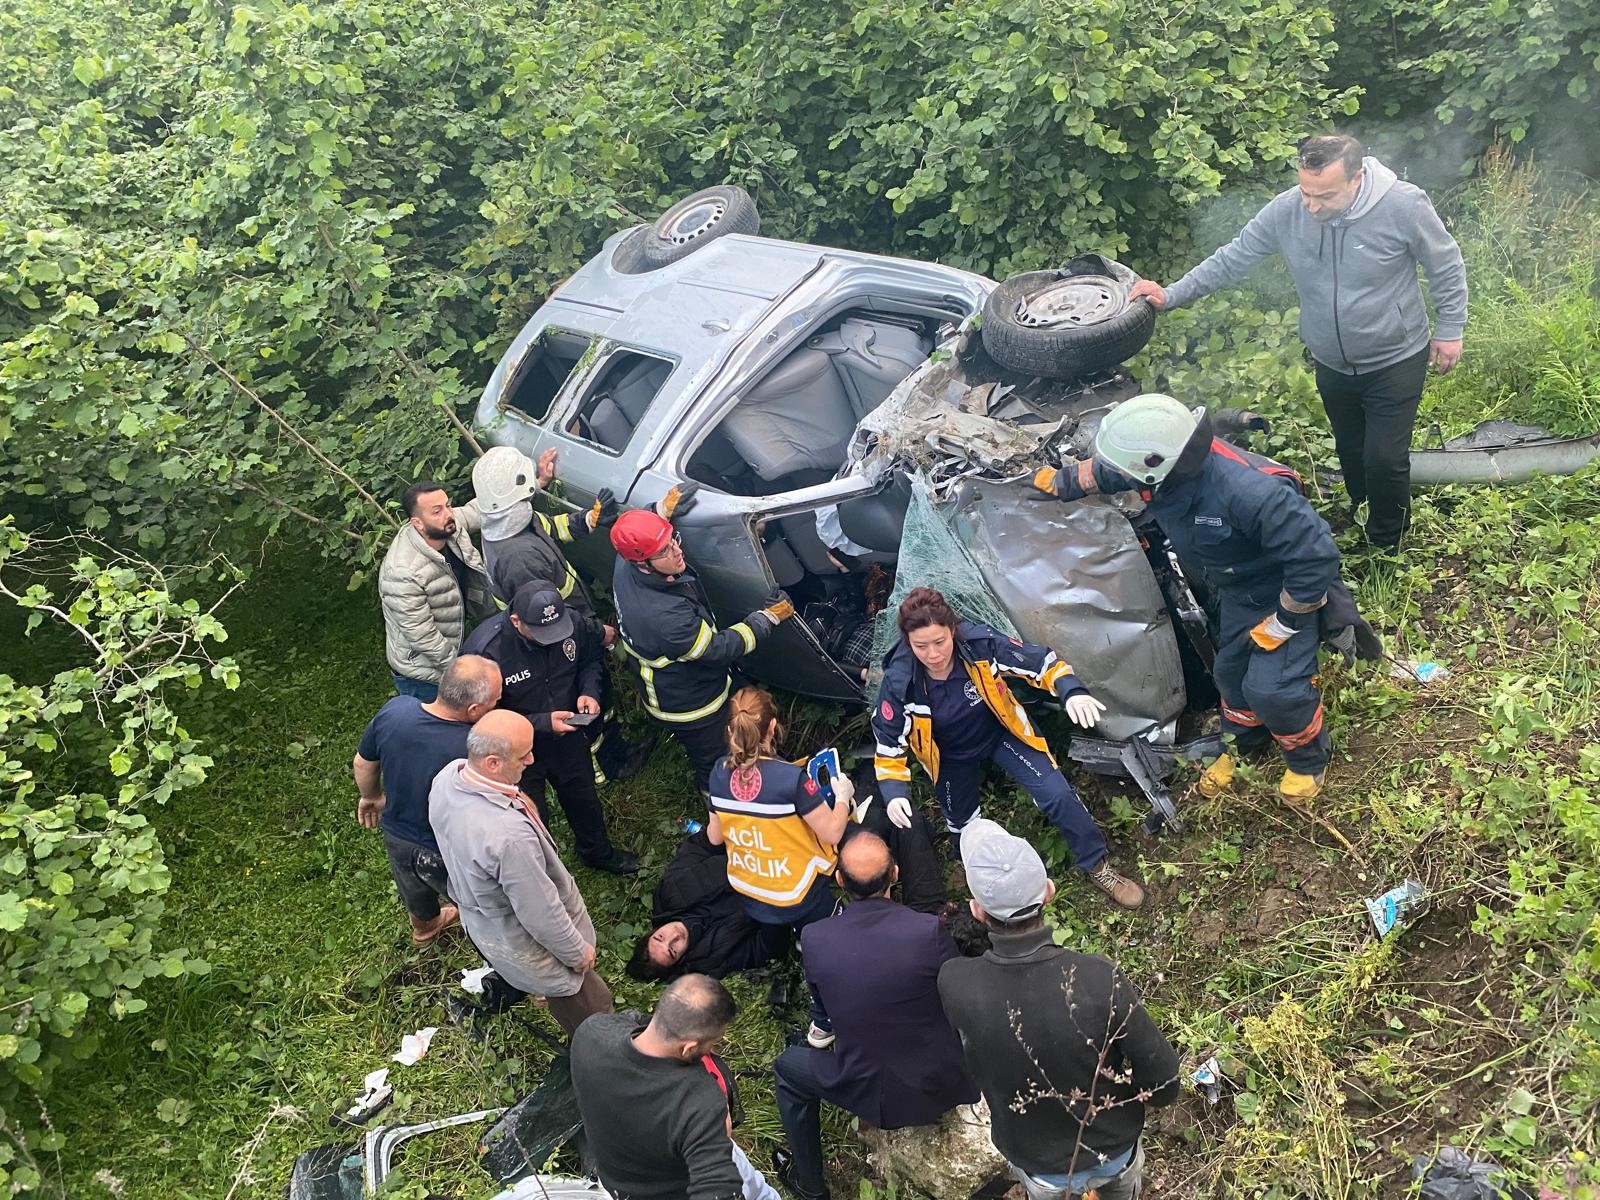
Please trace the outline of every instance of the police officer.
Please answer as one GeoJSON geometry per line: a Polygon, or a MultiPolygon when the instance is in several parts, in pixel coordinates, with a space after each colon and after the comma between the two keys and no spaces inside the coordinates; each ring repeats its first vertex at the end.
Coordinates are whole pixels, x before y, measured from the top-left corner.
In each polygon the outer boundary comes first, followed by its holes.
{"type": "MultiPolygon", "coordinates": [[[[1287,766],[1278,790],[1287,801],[1307,801],[1320,791],[1332,748],[1316,683],[1319,643],[1325,638],[1342,648],[1359,618],[1340,580],[1340,555],[1328,526],[1300,492],[1294,473],[1213,437],[1211,419],[1202,407],[1192,412],[1170,396],[1147,393],[1110,409],[1095,434],[1093,458],[1037,470],[1033,486],[1062,500],[1076,500],[1095,493],[1140,490],[1151,516],[1182,561],[1201,570],[1220,599],[1220,627],[1213,676],[1221,696],[1222,727],[1242,753],[1276,742],[1287,766]],[[1321,615],[1331,593],[1343,599],[1334,623],[1321,615]]],[[[1232,783],[1234,763],[1227,753],[1205,770],[1200,786],[1205,795],[1217,795],[1232,783]]]]}
{"type": "MultiPolygon", "coordinates": [[[[557,591],[564,605],[578,617],[595,617],[591,599],[562,547],[578,543],[595,532],[609,527],[619,512],[613,492],[602,488],[593,504],[581,513],[548,515],[535,509],[531,500],[556,478],[557,452],[553,447],[541,454],[537,465],[521,450],[499,445],[486,451],[473,468],[473,485],[481,518],[485,568],[496,598],[507,605],[522,585],[534,581],[557,591]]],[[[603,719],[586,727],[599,781],[628,779],[643,767],[655,745],[654,737],[632,744],[612,711],[610,681],[606,678],[599,696],[603,719]]],[[[603,626],[606,647],[615,642],[615,628],[603,626]]]]}
{"type": "Polygon", "coordinates": [[[480,625],[468,639],[463,652],[482,655],[498,664],[503,676],[502,707],[526,716],[534,726],[538,748],[534,764],[523,775],[522,786],[548,821],[544,784],[549,780],[572,829],[579,858],[590,867],[625,875],[638,871],[638,857],[612,846],[596,789],[593,766],[581,727],[600,714],[599,698],[604,671],[600,624],[591,617],[574,617],[556,591],[536,581],[524,584],[513,596],[511,608],[480,625]]]}
{"type": "Polygon", "coordinates": [[[624,512],[611,528],[611,541],[619,557],[613,576],[613,597],[618,613],[620,639],[636,671],[641,698],[646,711],[672,733],[687,754],[697,788],[707,794],[712,767],[722,752],[731,682],[728,667],[794,614],[794,606],[781,592],[766,606],[725,630],[719,630],[709,604],[669,520],[650,509],[624,512]]]}

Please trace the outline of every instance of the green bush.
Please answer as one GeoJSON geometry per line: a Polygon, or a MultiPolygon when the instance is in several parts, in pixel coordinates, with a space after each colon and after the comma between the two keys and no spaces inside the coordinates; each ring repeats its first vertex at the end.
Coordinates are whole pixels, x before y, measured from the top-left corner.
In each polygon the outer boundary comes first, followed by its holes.
{"type": "Polygon", "coordinates": [[[103,562],[88,555],[99,547],[60,543],[35,546],[6,517],[0,525],[0,594],[29,613],[28,631],[47,621],[84,643],[86,664],[59,671],[46,685],[29,685],[0,672],[0,984],[0,1009],[9,1015],[0,1042],[0,1173],[0,1184],[13,1193],[33,1189],[42,1182],[37,1156],[63,1145],[41,1106],[54,1072],[68,1054],[81,1059],[94,1053],[93,1018],[138,1013],[147,1003],[135,994],[148,977],[205,973],[208,964],[180,950],[158,950],[156,937],[170,880],[159,839],[140,807],[165,803],[175,792],[202,782],[211,763],[182,727],[171,705],[174,693],[202,687],[208,677],[235,688],[239,677],[231,659],[213,659],[208,645],[227,638],[211,610],[173,596],[161,570],[114,556],[103,562]],[[66,575],[69,595],[60,599],[42,571],[66,575]]]}

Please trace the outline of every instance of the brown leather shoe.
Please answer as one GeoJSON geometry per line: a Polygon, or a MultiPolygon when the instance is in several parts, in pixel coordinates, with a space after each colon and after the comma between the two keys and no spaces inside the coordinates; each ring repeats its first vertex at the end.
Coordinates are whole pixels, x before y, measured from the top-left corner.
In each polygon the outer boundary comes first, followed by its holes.
{"type": "Polygon", "coordinates": [[[459,911],[455,905],[446,904],[441,907],[439,914],[433,920],[423,921],[412,916],[411,922],[413,928],[412,941],[416,946],[430,945],[445,929],[459,920],[459,911]]]}
{"type": "Polygon", "coordinates": [[[1091,882],[1108,896],[1114,903],[1123,908],[1132,910],[1141,907],[1145,900],[1146,894],[1144,888],[1137,882],[1124,876],[1110,864],[1109,859],[1103,859],[1088,875],[1091,882]]]}

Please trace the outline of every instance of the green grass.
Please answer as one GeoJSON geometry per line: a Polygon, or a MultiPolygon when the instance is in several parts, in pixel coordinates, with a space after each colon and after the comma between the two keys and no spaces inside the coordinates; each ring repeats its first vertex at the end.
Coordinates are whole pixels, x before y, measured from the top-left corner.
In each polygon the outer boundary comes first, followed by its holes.
{"type": "MultiPolygon", "coordinates": [[[[1411,1156],[1453,1140],[1574,1197],[1593,1197],[1600,1083],[1600,739],[1600,469],[1501,490],[1444,489],[1419,497],[1411,549],[1400,565],[1368,558],[1346,532],[1347,573],[1394,658],[1443,661],[1451,677],[1427,687],[1390,678],[1387,663],[1324,670],[1336,758],[1315,814],[1354,843],[1347,853],[1323,825],[1276,802],[1274,763],[1248,768],[1235,795],[1206,802],[1176,780],[1189,831],[1151,843],[1137,835],[1139,804],[1115,784],[1078,777],[1086,796],[1152,892],[1145,913],[1115,913],[1064,871],[1052,919],[1069,943],[1115,957],[1192,1064],[1217,1051],[1230,1077],[1216,1108],[1191,1095],[1152,1119],[1149,1193],[1163,1197],[1372,1197],[1402,1194],[1411,1156]],[[1409,876],[1432,893],[1422,917],[1383,943],[1373,938],[1361,900],[1409,876]]],[[[524,1027],[501,1020],[482,1045],[444,1020],[444,999],[472,957],[462,938],[414,952],[375,836],[357,827],[348,764],[362,726],[389,693],[377,605],[370,592],[345,592],[340,571],[278,546],[224,613],[246,680],[238,693],[206,699],[188,721],[218,763],[209,781],[152,814],[174,875],[163,939],[206,958],[211,974],[145,984],[148,1012],[95,1026],[99,1052],[59,1079],[46,1102],[67,1149],[42,1165],[71,1200],[276,1197],[297,1152],[336,1138],[324,1123],[414,1027],[442,1026],[428,1059],[393,1074],[398,1096],[384,1121],[416,1121],[512,1100],[536,1084],[550,1051],[524,1027]]],[[[1330,447],[1289,327],[1239,318],[1222,304],[1167,324],[1191,362],[1168,380],[1179,394],[1210,403],[1248,398],[1277,420],[1272,446],[1309,473],[1330,447]]],[[[632,936],[646,923],[648,888],[676,842],[674,820],[698,807],[675,748],[665,747],[639,779],[603,789],[615,832],[647,860],[637,880],[577,872],[600,934],[600,966],[623,1004],[648,1006],[654,989],[628,983],[621,970],[632,936]]],[[[1432,384],[1429,404],[1457,424],[1494,411],[1504,339],[1485,315],[1506,295],[1506,323],[1538,321],[1548,300],[1593,329],[1592,283],[1566,274],[1542,297],[1478,285],[1474,322],[1485,365],[1432,384]]],[[[1491,173],[1483,217],[1465,241],[1470,262],[1566,263],[1600,225],[1579,206],[1523,220],[1524,177],[1491,173]]],[[[728,1044],[751,1114],[741,1136],[760,1162],[778,1134],[768,1074],[784,1033],[766,1012],[761,983],[734,982],[743,1009],[728,1044]]],[[[496,1190],[473,1162],[474,1130],[425,1140],[406,1153],[399,1195],[483,1198],[496,1190]]],[[[1061,840],[1016,797],[993,797],[985,807],[1063,864],[1061,840]]],[[[862,1168],[846,1119],[829,1116],[839,1187],[853,1193],[862,1168]]],[[[825,740],[840,714],[799,704],[791,717],[796,752],[825,740]]],[[[1588,416],[1565,392],[1546,394],[1574,423],[1588,416]]],[[[1331,515],[1338,495],[1316,493],[1331,515]]]]}

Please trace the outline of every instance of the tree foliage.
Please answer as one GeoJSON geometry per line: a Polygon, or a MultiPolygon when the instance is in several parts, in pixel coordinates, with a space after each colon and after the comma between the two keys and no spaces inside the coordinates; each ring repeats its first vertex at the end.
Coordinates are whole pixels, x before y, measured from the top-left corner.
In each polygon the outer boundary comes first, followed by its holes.
{"type": "Polygon", "coordinates": [[[1590,172],[1600,169],[1600,149],[1593,138],[1592,115],[1600,96],[1600,9],[1582,0],[1536,0],[1522,5],[1503,0],[1398,0],[1337,0],[1333,7],[1339,43],[1334,76],[1360,83],[1365,92],[1356,126],[1376,144],[1441,181],[1466,173],[1477,156],[1497,139],[1538,150],[1545,162],[1590,172]]]}
{"type": "Polygon", "coordinates": [[[227,636],[213,609],[172,594],[173,581],[160,569],[79,541],[32,543],[8,518],[0,522],[0,594],[29,612],[28,630],[48,621],[84,643],[84,661],[35,686],[0,673],[0,987],[0,1009],[8,1015],[0,1041],[0,1135],[0,1185],[24,1192],[41,1182],[36,1154],[60,1148],[60,1139],[42,1118],[38,1103],[63,1055],[92,1055],[96,1038],[79,1036],[94,1014],[126,1015],[146,1007],[136,992],[147,978],[205,972],[207,965],[180,950],[161,950],[155,941],[169,880],[159,839],[140,807],[167,801],[175,792],[202,782],[211,763],[181,725],[172,697],[214,681],[236,688],[239,674],[231,659],[213,657],[209,647],[227,636]],[[39,573],[54,568],[63,579],[39,573]]]}

